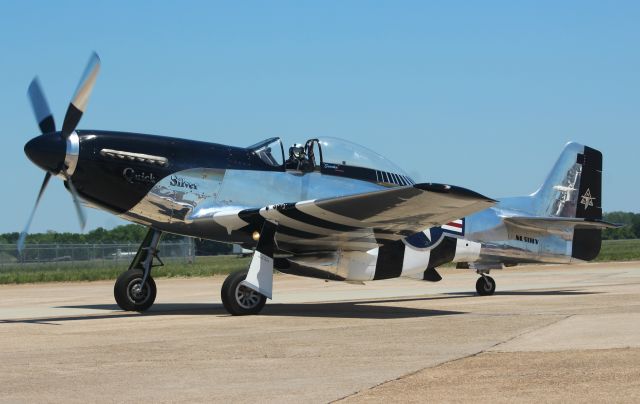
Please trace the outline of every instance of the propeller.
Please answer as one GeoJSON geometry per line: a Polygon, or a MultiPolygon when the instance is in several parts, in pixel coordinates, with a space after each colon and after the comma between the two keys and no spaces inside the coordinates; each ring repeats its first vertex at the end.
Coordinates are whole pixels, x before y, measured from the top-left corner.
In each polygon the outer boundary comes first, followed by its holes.
{"type": "Polygon", "coordinates": [[[78,86],[71,102],[70,103],[65,116],[62,127],[62,135],[65,139],[74,131],[82,116],[85,110],[96,79],[100,68],[100,60],[97,53],[93,52],[90,58],[84,73],[78,86]]]}
{"type": "Polygon", "coordinates": [[[40,128],[42,134],[51,133],[56,131],[54,119],[47,102],[38,77],[36,76],[32,81],[28,89],[28,94],[34,114],[40,128]]]}
{"type": "Polygon", "coordinates": [[[77,191],[71,179],[71,177],[65,174],[66,179],[69,189],[70,190],[75,207],[79,222],[80,222],[81,230],[84,230],[86,223],[86,216],[82,207],[80,201],[77,191]]]}
{"type": "MultiPolygon", "coordinates": [[[[49,145],[59,141],[66,143],[68,139],[75,130],[85,110],[100,69],[100,59],[97,53],[93,52],[64,117],[61,133],[57,133],[54,119],[37,75],[32,81],[28,89],[28,95],[34,114],[42,135],[47,137],[49,145]],[[59,137],[62,139],[48,138],[51,136],[59,137]]],[[[18,253],[22,254],[27,234],[34,216],[43,194],[48,184],[52,174],[60,174],[65,178],[74,203],[75,208],[82,230],[84,229],[86,222],[86,216],[80,202],[78,194],[70,175],[67,171],[68,167],[63,163],[60,170],[55,172],[48,168],[35,203],[25,227],[21,233],[17,245],[18,253]]]]}
{"type": "Polygon", "coordinates": [[[42,196],[46,188],[51,177],[51,172],[46,172],[45,176],[36,200],[35,204],[32,210],[26,225],[24,229],[20,234],[17,245],[18,252],[21,254],[23,250],[26,237],[33,218],[42,196]]]}

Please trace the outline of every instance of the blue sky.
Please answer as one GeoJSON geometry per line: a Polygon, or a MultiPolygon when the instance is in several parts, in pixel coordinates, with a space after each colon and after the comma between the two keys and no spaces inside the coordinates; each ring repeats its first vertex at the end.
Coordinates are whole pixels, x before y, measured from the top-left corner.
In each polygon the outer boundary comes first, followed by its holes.
{"type": "MultiPolygon", "coordinates": [[[[395,161],[418,180],[461,185],[493,197],[531,193],[539,186],[567,141],[574,139],[604,152],[604,209],[640,211],[636,163],[640,146],[640,3],[635,1],[460,1],[442,2],[412,1],[118,2],[17,1],[0,3],[0,118],[3,140],[0,156],[3,188],[1,232],[22,230],[44,175],[23,154],[23,143],[39,133],[25,93],[30,80],[38,73],[59,125],[91,51],[96,50],[102,58],[102,70],[80,128],[107,129],[158,134],[247,146],[267,137],[281,136],[287,145],[321,135],[342,137],[368,146],[395,161]]],[[[32,231],[75,231],[79,229],[71,200],[60,180],[53,180],[33,221],[32,231]]],[[[123,223],[114,216],[88,209],[88,229],[123,223]]]]}

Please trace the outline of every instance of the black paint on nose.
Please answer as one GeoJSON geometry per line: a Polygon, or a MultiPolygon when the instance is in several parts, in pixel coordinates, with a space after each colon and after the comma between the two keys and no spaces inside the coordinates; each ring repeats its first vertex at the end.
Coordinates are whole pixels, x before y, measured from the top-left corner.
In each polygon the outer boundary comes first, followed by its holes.
{"type": "Polygon", "coordinates": [[[66,152],[66,142],[62,137],[59,132],[42,135],[34,138],[25,144],[24,151],[28,158],[35,164],[41,168],[54,174],[59,173],[63,168],[66,152]]]}

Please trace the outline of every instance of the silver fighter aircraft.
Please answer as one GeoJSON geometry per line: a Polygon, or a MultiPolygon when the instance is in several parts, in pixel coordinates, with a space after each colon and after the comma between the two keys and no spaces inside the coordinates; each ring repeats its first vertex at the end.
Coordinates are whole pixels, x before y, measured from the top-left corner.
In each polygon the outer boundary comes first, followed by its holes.
{"type": "Polygon", "coordinates": [[[80,201],[94,208],[105,210],[150,229],[128,269],[118,277],[113,290],[116,302],[123,310],[146,311],[155,302],[156,286],[151,274],[158,255],[157,247],[163,232],[238,244],[254,251],[249,269],[229,275],[222,286],[221,297],[226,310],[233,315],[257,314],[272,295],[273,269],[290,274],[334,280],[367,281],[405,276],[418,277],[428,281],[441,280],[435,268],[451,261],[480,274],[476,287],[479,295],[491,295],[495,290],[495,281],[487,275],[490,270],[525,262],[573,262],[595,259],[600,249],[600,230],[611,225],[601,220],[601,183],[602,155],[596,150],[574,143],[568,144],[542,187],[530,196],[495,200],[457,186],[416,182],[393,163],[370,150],[347,141],[328,137],[313,138],[289,148],[287,155],[279,138],[268,139],[245,148],[151,135],[95,130],[76,130],[99,71],[100,59],[94,53],[64,118],[59,132],[36,77],[27,91],[42,134],[24,145],[28,158],[46,172],[36,203],[17,247],[21,251],[33,215],[52,174],[61,178],[72,196],[81,221],[85,223],[80,201]]]}

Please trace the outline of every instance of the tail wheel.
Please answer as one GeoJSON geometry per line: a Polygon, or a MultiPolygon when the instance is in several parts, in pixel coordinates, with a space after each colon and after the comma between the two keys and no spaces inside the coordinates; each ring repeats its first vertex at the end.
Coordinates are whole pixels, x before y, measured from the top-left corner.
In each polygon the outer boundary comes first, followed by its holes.
{"type": "Polygon", "coordinates": [[[116,302],[121,309],[127,311],[136,311],[141,312],[145,311],[151,307],[155,301],[157,290],[155,282],[151,276],[148,277],[146,283],[142,286],[143,271],[139,269],[134,269],[123,272],[118,278],[114,286],[114,295],[116,302]]]}
{"type": "Polygon", "coordinates": [[[262,309],[266,303],[266,297],[250,288],[241,284],[246,278],[248,271],[245,270],[231,273],[224,282],[221,291],[221,297],[223,305],[228,312],[233,315],[245,315],[258,314],[262,309]]]}
{"type": "Polygon", "coordinates": [[[495,281],[492,277],[488,276],[481,276],[476,283],[476,290],[479,296],[486,296],[493,295],[496,289],[496,285],[495,281]]]}

